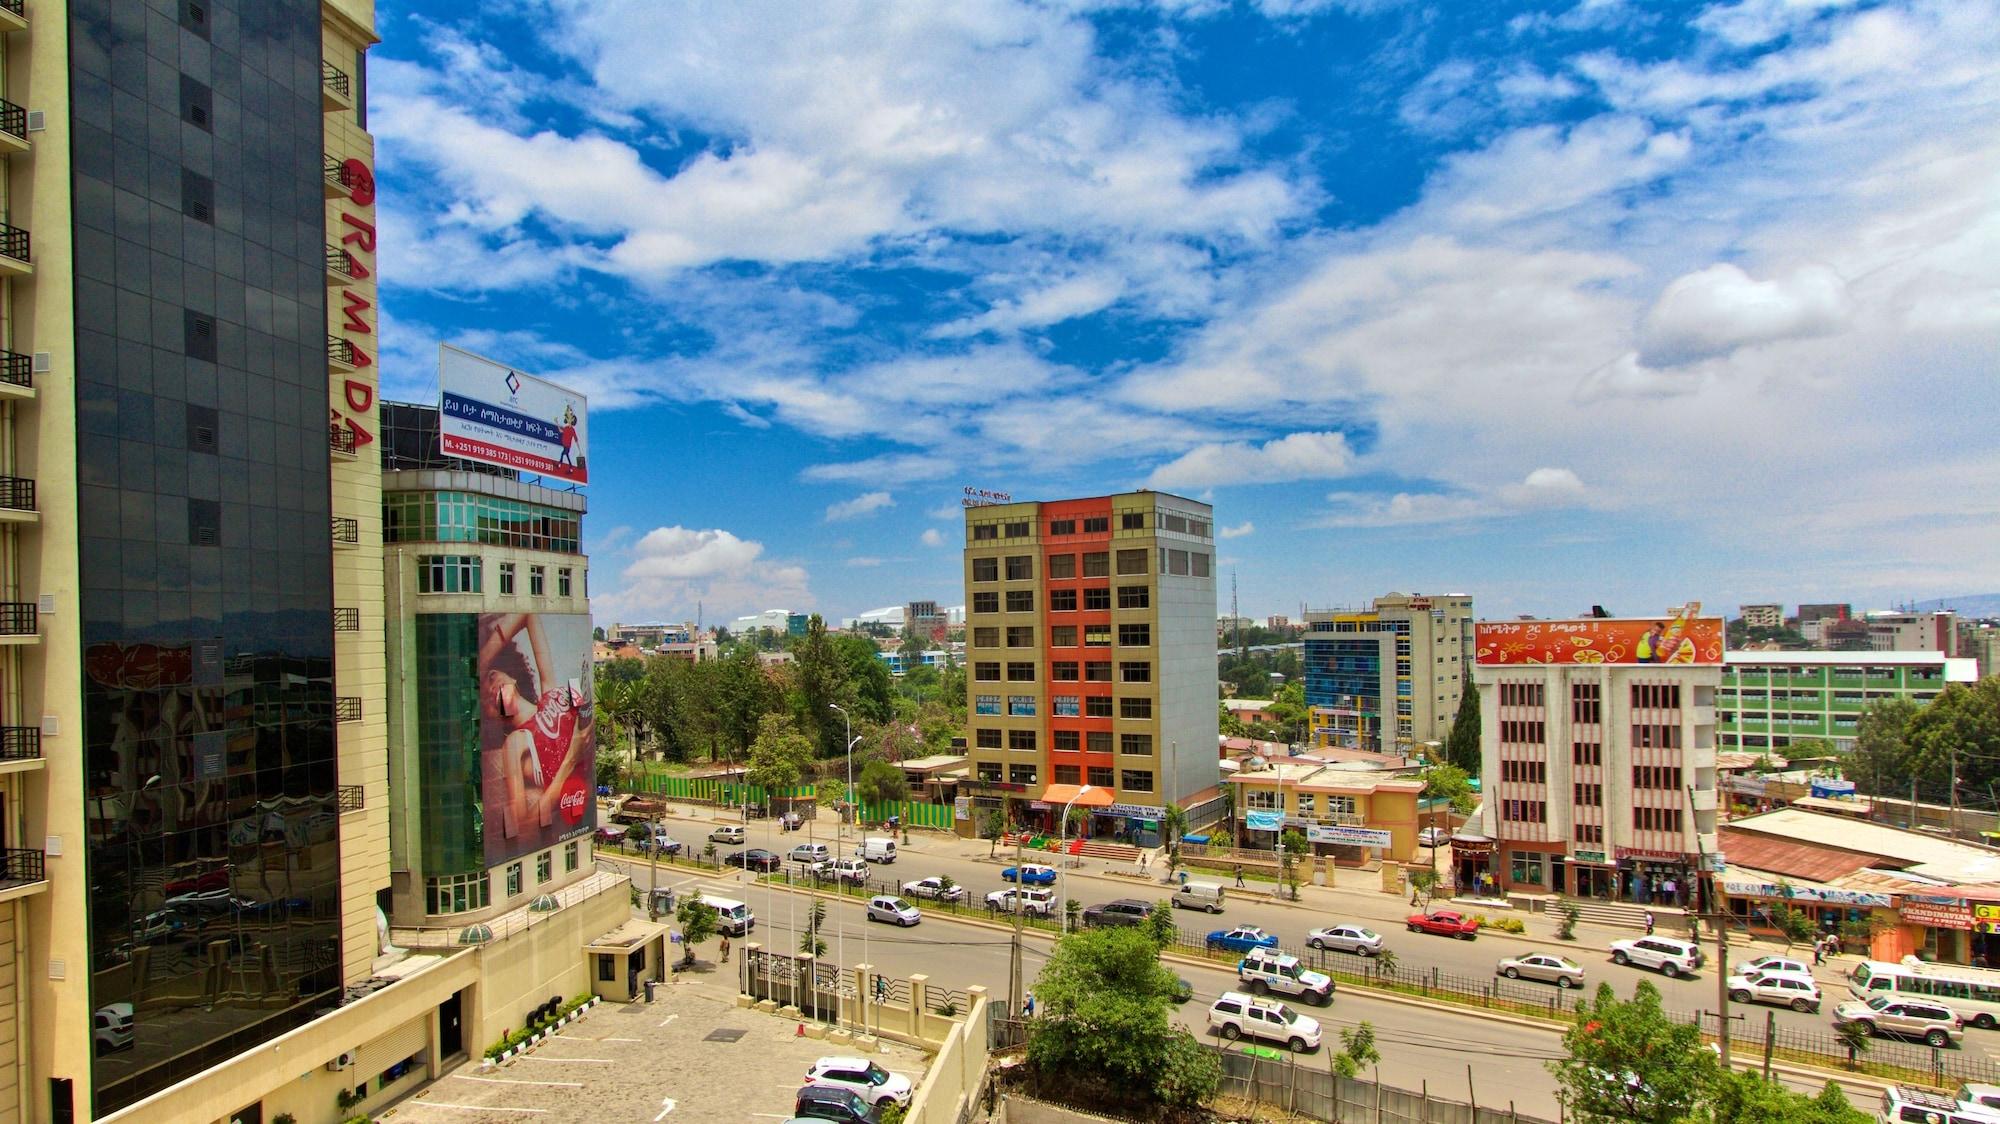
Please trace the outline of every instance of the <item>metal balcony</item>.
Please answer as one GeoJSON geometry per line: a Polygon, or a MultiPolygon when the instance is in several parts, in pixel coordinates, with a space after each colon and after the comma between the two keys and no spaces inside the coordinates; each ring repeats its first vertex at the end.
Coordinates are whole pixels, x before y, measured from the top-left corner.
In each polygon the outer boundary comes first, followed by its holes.
{"type": "Polygon", "coordinates": [[[35,602],[0,602],[0,637],[34,637],[39,635],[38,606],[35,602]]]}
{"type": "MultiPolygon", "coordinates": [[[[337,809],[342,814],[360,811],[365,808],[365,791],[362,785],[338,785],[337,790],[337,809]]],[[[357,710],[356,719],[360,716],[357,710]]]]}
{"type": "Polygon", "coordinates": [[[336,607],[333,611],[333,627],[335,632],[355,632],[360,630],[361,626],[360,610],[355,607],[336,607]]]}
{"type": "Polygon", "coordinates": [[[335,286],[342,286],[352,283],[356,278],[354,270],[355,263],[351,254],[344,249],[333,245],[326,245],[325,250],[325,261],[328,284],[335,286]]]}
{"type": "Polygon", "coordinates": [[[359,722],[362,718],[362,699],[357,696],[342,696],[335,699],[334,713],[337,722],[359,722]]]}
{"type": "Polygon", "coordinates": [[[355,349],[352,342],[341,337],[327,336],[327,353],[329,364],[333,369],[345,372],[350,372],[356,369],[355,358],[355,349]]]}
{"type": "Polygon", "coordinates": [[[343,425],[329,425],[329,441],[331,454],[347,459],[352,459],[356,454],[356,438],[353,430],[343,425]]]}
{"type": "Polygon", "coordinates": [[[25,13],[25,0],[0,0],[0,34],[26,30],[28,26],[25,13]]]}
{"type": "Polygon", "coordinates": [[[30,150],[28,127],[28,114],[26,108],[0,98],[0,150],[26,152],[30,150]]]}
{"type": "Polygon", "coordinates": [[[36,483],[34,479],[0,475],[0,513],[32,513],[36,512],[36,483]]]}
{"type": "Polygon", "coordinates": [[[37,726],[0,726],[0,762],[38,760],[42,758],[41,729],[37,726]]]}
{"type": "Polygon", "coordinates": [[[27,230],[0,223],[0,272],[19,274],[32,273],[30,236],[27,230]]]}
{"type": "Polygon", "coordinates": [[[352,177],[344,161],[330,155],[323,155],[323,175],[325,195],[328,199],[338,198],[348,194],[353,185],[352,177]]]}
{"type": "Polygon", "coordinates": [[[0,892],[46,883],[46,865],[44,852],[40,850],[16,848],[0,849],[0,892]]]}
{"type": "Polygon", "coordinates": [[[18,391],[33,391],[33,358],[28,355],[0,350],[0,392],[12,396],[21,396],[18,391]]]}
{"type": "Polygon", "coordinates": [[[333,111],[349,108],[352,104],[351,82],[348,74],[323,59],[322,64],[322,104],[325,111],[333,111]]]}
{"type": "Polygon", "coordinates": [[[330,521],[331,538],[336,547],[359,545],[358,521],[352,517],[331,516],[330,521]]]}

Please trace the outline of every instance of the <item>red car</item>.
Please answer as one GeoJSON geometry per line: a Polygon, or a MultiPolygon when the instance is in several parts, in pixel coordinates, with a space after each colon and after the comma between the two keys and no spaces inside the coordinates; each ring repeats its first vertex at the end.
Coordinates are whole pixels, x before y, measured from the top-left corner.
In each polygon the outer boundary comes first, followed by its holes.
{"type": "Polygon", "coordinates": [[[1450,911],[1440,911],[1424,914],[1411,915],[1405,920],[1409,931],[1456,937],[1467,940],[1475,939],[1480,924],[1459,913],[1450,911]]]}

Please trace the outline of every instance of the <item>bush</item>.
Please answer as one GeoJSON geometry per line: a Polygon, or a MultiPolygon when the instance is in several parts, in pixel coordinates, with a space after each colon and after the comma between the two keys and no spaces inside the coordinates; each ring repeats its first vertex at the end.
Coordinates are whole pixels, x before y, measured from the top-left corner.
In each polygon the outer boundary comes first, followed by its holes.
{"type": "Polygon", "coordinates": [[[536,1034],[553,1026],[589,1001],[591,996],[586,993],[561,1003],[553,1014],[532,1020],[523,1029],[505,1034],[500,1041],[486,1049],[484,1056],[492,1060],[498,1060],[510,1050],[531,1040],[536,1034]]]}

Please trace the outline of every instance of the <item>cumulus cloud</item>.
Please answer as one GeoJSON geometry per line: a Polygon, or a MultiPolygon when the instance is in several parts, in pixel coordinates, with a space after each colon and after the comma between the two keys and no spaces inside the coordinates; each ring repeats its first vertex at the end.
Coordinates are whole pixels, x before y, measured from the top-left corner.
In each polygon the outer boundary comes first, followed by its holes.
{"type": "Polygon", "coordinates": [[[1336,491],[1327,497],[1333,507],[1319,526],[1387,526],[1465,522],[1515,516],[1528,512],[1583,505],[1587,500],[1587,490],[1578,475],[1566,467],[1540,467],[1528,473],[1522,480],[1489,488],[1456,492],[1399,492],[1387,495],[1336,491]]]}
{"type": "Polygon", "coordinates": [[[1247,520],[1238,525],[1217,528],[1216,535],[1222,539],[1230,539],[1244,537],[1253,533],[1255,529],[1254,522],[1247,520]]]}
{"type": "Polygon", "coordinates": [[[1827,266],[1809,265],[1767,280],[1755,280],[1735,264],[1721,263],[1679,277],[1669,283],[1643,320],[1640,332],[1640,359],[1649,366],[1674,366],[1721,356],[1742,347],[1837,333],[1846,325],[1853,306],[1845,281],[1827,266]]]}
{"type": "Polygon", "coordinates": [[[947,541],[945,535],[939,530],[935,528],[928,528],[921,535],[921,543],[928,547],[940,547],[945,546],[947,541]]]}
{"type": "Polygon", "coordinates": [[[805,567],[765,559],[763,544],[722,529],[695,529],[676,525],[654,528],[630,546],[616,588],[592,598],[600,615],[646,619],[693,619],[698,604],[709,617],[748,612],[774,605],[805,607],[814,604],[805,567]]]}
{"type": "Polygon", "coordinates": [[[895,505],[890,492],[879,490],[862,494],[845,501],[838,502],[828,506],[825,512],[825,520],[830,523],[858,518],[895,505]]]}
{"type": "Polygon", "coordinates": [[[1199,488],[1219,485],[1268,483],[1337,476],[1347,471],[1354,458],[1345,436],[1338,432],[1298,432],[1257,445],[1249,442],[1205,443],[1156,468],[1148,478],[1148,488],[1199,488]]]}

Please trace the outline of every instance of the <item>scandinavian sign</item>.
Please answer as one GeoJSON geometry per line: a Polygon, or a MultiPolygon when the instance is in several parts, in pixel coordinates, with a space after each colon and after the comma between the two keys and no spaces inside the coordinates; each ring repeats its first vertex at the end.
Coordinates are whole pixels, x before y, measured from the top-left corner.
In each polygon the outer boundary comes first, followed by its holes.
{"type": "Polygon", "coordinates": [[[587,484],[587,400],[585,395],[447,345],[440,347],[440,390],[441,450],[445,455],[587,484]]]}

